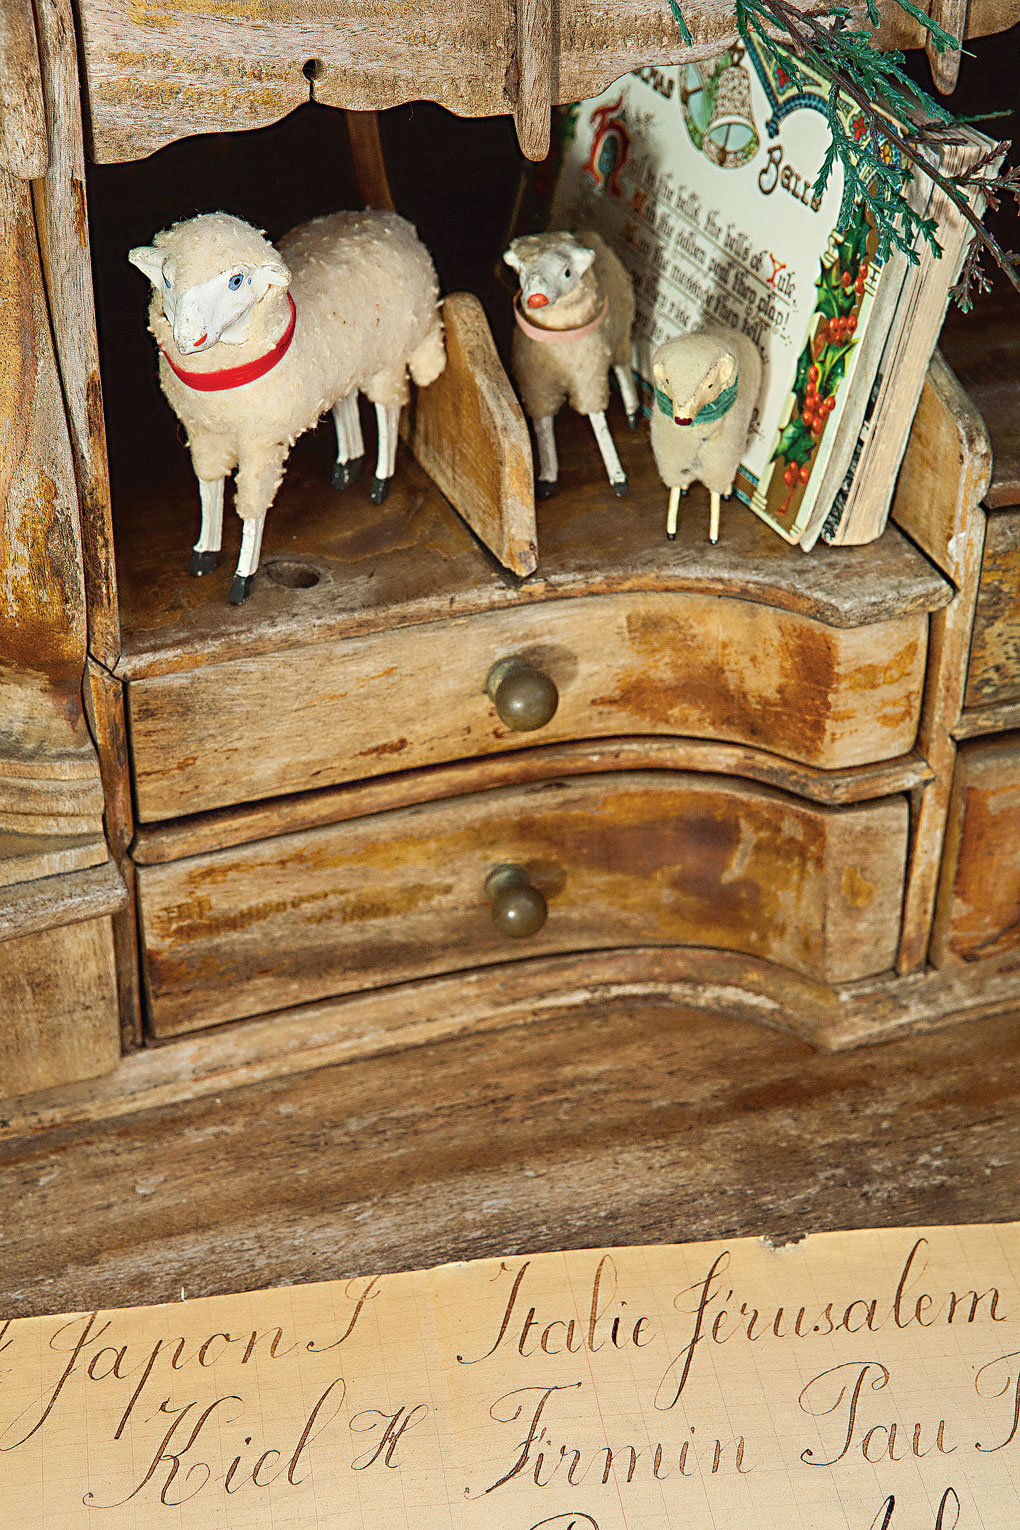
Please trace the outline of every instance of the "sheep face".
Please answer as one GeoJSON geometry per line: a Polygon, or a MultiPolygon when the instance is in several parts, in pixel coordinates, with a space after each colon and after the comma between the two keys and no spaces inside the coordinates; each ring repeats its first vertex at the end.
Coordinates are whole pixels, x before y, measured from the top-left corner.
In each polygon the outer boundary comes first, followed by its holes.
{"type": "Polygon", "coordinates": [[[128,259],[148,277],[161,303],[164,316],[171,326],[175,345],[182,356],[205,351],[218,343],[239,344],[246,340],[252,311],[271,289],[287,288],[291,275],[281,261],[253,262],[239,261],[198,283],[186,286],[186,276],[177,257],[164,247],[152,246],[131,249],[128,259]]]}
{"type": "Polygon", "coordinates": [[[564,233],[518,237],[503,254],[504,261],[520,276],[522,305],[532,310],[541,309],[554,304],[575,291],[594,262],[595,252],[564,233]]]}
{"type": "MultiPolygon", "coordinates": [[[[670,376],[669,357],[656,360],[652,370],[656,388],[671,402],[674,424],[688,426],[695,422],[700,411],[719,397],[733,382],[737,374],[736,358],[730,351],[724,351],[703,368],[697,364],[700,358],[694,358],[681,368],[675,368],[683,374],[675,379],[670,376]],[[695,366],[695,377],[700,370],[701,375],[695,386],[691,389],[691,370],[692,360],[695,366]]],[[[674,343],[679,347],[684,344],[684,336],[674,343]]]]}

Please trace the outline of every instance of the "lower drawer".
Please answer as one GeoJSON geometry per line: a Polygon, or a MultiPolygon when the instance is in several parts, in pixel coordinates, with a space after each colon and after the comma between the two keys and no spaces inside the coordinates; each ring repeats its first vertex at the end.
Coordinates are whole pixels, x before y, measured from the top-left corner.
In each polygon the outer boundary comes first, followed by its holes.
{"type": "Polygon", "coordinates": [[[689,773],[630,772],[501,789],[281,836],[168,864],[138,867],[137,880],[151,1028],[160,1037],[347,992],[537,954],[648,944],[696,944],[744,952],[830,982],[862,977],[891,967],[898,938],[908,819],[904,797],[834,809],[805,803],[780,792],[727,778],[689,773]],[[484,890],[488,873],[503,862],[523,866],[549,903],[545,927],[525,941],[498,934],[484,890]]]}
{"type": "Polygon", "coordinates": [[[937,967],[1001,957],[1020,950],[1020,734],[1014,733],[960,747],[949,812],[930,958],[937,967]]]}

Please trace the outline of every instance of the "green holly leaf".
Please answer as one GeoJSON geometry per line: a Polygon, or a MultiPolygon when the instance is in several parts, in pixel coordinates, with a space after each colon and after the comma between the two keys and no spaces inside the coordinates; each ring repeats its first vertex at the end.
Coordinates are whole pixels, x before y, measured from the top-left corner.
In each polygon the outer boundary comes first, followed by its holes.
{"type": "Polygon", "coordinates": [[[808,373],[813,361],[810,345],[806,345],[802,351],[798,359],[793,386],[793,391],[798,400],[802,400],[806,392],[808,379],[808,373]]]}
{"type": "Polygon", "coordinates": [[[802,419],[798,416],[791,420],[782,430],[771,460],[782,458],[788,463],[800,465],[808,460],[814,447],[814,442],[802,419]]]}
{"type": "Polygon", "coordinates": [[[819,391],[823,396],[833,392],[845,376],[847,359],[856,342],[851,340],[838,345],[826,347],[820,362],[819,391]]]}

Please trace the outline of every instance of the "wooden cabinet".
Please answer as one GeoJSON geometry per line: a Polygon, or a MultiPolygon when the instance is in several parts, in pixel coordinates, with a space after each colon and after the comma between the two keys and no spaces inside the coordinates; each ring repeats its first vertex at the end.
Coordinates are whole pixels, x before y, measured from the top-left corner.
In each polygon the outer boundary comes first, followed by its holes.
{"type": "MultiPolygon", "coordinates": [[[[146,1044],[206,1029],[202,1066],[215,1077],[221,1049],[307,1067],[324,1043],[357,1051],[373,1033],[421,1041],[441,1008],[449,1025],[494,1025],[610,991],[713,1004],[837,1047],[1009,1001],[1007,868],[979,882],[992,807],[1007,799],[1016,761],[1011,743],[958,746],[960,740],[1018,725],[1016,526],[1004,421],[974,388],[1005,448],[990,486],[989,439],[979,414],[944,363],[933,362],[885,536],[869,548],[791,550],[735,503],[724,510],[721,542],[708,545],[706,496],[691,492],[676,543],[664,540],[665,499],[644,437],[616,432],[633,492],[624,502],[607,493],[582,422],[562,422],[560,495],[537,513],[538,569],[521,579],[501,568],[443,498],[472,474],[482,535],[504,494],[530,503],[530,442],[477,304],[449,305],[451,369],[408,433],[432,477],[404,447],[390,501],[378,508],[360,486],[339,499],[329,487],[329,442],[313,434],[299,444],[267,523],[261,568],[241,611],[227,603],[232,527],[218,572],[189,579],[195,489],[154,385],[147,340],[124,348],[104,406],[84,190],[83,125],[98,160],[134,159],[187,134],[259,126],[308,98],[359,109],[427,95],[468,114],[513,110],[524,147],[538,153],[550,102],[593,91],[633,65],[681,56],[669,7],[455,6],[430,0],[414,19],[353,8],[346,19],[274,0],[243,30],[215,4],[149,7],[85,0],[77,13],[84,82],[68,0],[36,7],[41,110],[25,118],[26,152],[0,169],[5,295],[0,351],[20,381],[0,391],[7,427],[1,462],[8,512],[0,558],[9,639],[2,676],[8,704],[0,755],[0,1095],[63,1084],[114,1067],[123,1046],[144,1075],[146,1044]],[[494,664],[525,659],[556,685],[557,708],[541,729],[517,733],[500,720],[486,686],[494,664]],[[497,935],[484,890],[490,871],[520,864],[548,902],[548,921],[528,942],[497,935]],[[108,484],[106,430],[116,446],[149,442],[140,470],[108,484]],[[476,460],[451,442],[477,420],[476,460]]],[[[728,6],[688,5],[697,42],[728,36],[728,6]]],[[[534,518],[505,559],[522,574],[535,562],[534,518]]],[[[1020,357],[1004,360],[995,382],[1016,399],[1020,357]]],[[[976,30],[1003,24],[992,0],[971,8],[976,30]]]]}

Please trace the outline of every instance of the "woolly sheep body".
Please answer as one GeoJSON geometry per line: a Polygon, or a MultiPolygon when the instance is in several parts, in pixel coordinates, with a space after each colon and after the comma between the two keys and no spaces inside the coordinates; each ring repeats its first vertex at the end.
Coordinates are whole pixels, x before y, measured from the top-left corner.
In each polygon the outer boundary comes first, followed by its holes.
{"type": "Polygon", "coordinates": [[[669,384],[665,390],[672,401],[690,400],[706,376],[727,352],[735,356],[739,381],[737,400],[722,418],[702,424],[678,425],[656,406],[651,412],[651,442],[659,474],[665,486],[685,491],[695,480],[723,498],[731,493],[737,468],[745,451],[751,417],[760,389],[762,366],[758,348],[749,338],[725,328],[707,328],[669,340],[653,356],[653,369],[661,367],[669,384]]]}
{"type": "Polygon", "coordinates": [[[392,211],[335,213],[298,227],[282,240],[278,250],[242,220],[220,213],[200,215],[156,234],[151,250],[132,251],[132,260],[149,274],[154,286],[148,325],[160,348],[159,373],[163,392],[187,431],[194,470],[203,485],[237,472],[235,509],[245,522],[261,522],[278,489],[290,448],[326,411],[361,392],[382,409],[395,410],[408,401],[407,371],[422,386],[434,380],[445,364],[437,280],[431,258],[411,225],[392,211]],[[183,294],[234,265],[282,273],[253,308],[244,341],[183,352],[175,345],[173,324],[166,318],[151,262],[171,258],[174,290],[183,294]],[[289,319],[287,279],[297,315],[292,341],[282,358],[260,378],[223,391],[197,391],[175,375],[164,352],[189,373],[237,367],[265,355],[281,337],[289,319]]]}
{"type": "MultiPolygon", "coordinates": [[[[597,232],[582,229],[572,238],[595,253],[594,265],[582,279],[583,305],[576,304],[572,322],[580,327],[598,316],[605,299],[609,298],[605,321],[589,334],[567,344],[549,344],[532,339],[516,325],[512,345],[512,368],[526,412],[533,418],[556,414],[566,401],[580,414],[604,413],[609,401],[609,370],[611,366],[631,367],[631,332],[636,311],[631,277],[597,232]]],[[[531,236],[514,244],[527,244],[531,255],[551,246],[561,235],[549,234],[531,236]]],[[[540,317],[547,322],[551,311],[544,308],[540,317]]]]}

